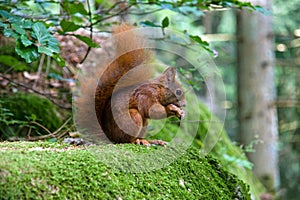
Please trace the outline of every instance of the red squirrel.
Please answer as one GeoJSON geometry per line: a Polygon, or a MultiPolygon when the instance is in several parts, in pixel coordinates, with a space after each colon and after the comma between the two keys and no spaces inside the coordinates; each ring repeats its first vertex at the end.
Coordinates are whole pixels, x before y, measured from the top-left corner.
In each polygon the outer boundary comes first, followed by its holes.
{"type": "MultiPolygon", "coordinates": [[[[186,114],[182,108],[185,104],[185,97],[183,89],[178,81],[175,80],[176,71],[174,67],[169,67],[160,75],[152,79],[143,81],[137,84],[128,85],[121,87],[115,87],[123,76],[135,68],[141,65],[145,65],[149,62],[151,55],[150,51],[145,48],[136,48],[143,40],[134,30],[132,26],[124,24],[116,27],[113,31],[113,35],[122,34],[122,39],[115,40],[114,43],[116,50],[121,52],[125,48],[131,50],[115,58],[106,68],[99,79],[95,94],[95,109],[98,121],[103,131],[109,140],[115,143],[131,143],[140,144],[148,146],[151,144],[165,145],[166,142],[159,140],[147,140],[143,139],[147,130],[148,119],[161,119],[176,115],[180,120],[186,114]],[[130,31],[127,35],[125,31],[130,31]]],[[[131,73],[137,78],[143,74],[131,73]]]]}

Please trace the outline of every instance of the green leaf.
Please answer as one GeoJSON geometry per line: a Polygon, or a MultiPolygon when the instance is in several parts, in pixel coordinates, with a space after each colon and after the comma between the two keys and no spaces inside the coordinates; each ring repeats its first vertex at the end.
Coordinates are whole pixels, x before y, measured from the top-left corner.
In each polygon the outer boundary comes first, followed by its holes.
{"type": "Polygon", "coordinates": [[[59,54],[55,54],[51,57],[54,58],[60,67],[62,67],[66,66],[65,61],[63,58],[61,58],[59,54]]]}
{"type": "Polygon", "coordinates": [[[43,23],[39,22],[38,22],[34,24],[32,28],[34,32],[34,34],[39,43],[40,44],[37,44],[39,53],[44,53],[47,55],[52,56],[54,52],[55,53],[59,53],[59,43],[56,38],[53,37],[48,31],[48,30],[43,23]]]}
{"type": "Polygon", "coordinates": [[[16,24],[24,23],[23,22],[24,19],[18,16],[14,15],[10,15],[9,19],[8,19],[11,24],[15,23],[16,24]]]}
{"type": "Polygon", "coordinates": [[[37,120],[37,116],[36,115],[32,113],[29,118],[30,120],[35,121],[37,120]]]}
{"type": "Polygon", "coordinates": [[[88,15],[88,13],[85,9],[83,4],[81,3],[65,2],[64,5],[64,10],[68,12],[69,14],[73,15],[77,13],[79,13],[83,15],[88,15]]]}
{"type": "Polygon", "coordinates": [[[20,36],[13,31],[14,30],[8,29],[4,29],[3,33],[4,35],[4,36],[8,37],[12,37],[16,39],[20,38],[18,37],[20,36]]]}
{"type": "Polygon", "coordinates": [[[22,24],[22,28],[27,29],[31,29],[33,25],[33,22],[30,20],[24,20],[22,24]]]}
{"type": "Polygon", "coordinates": [[[4,24],[4,23],[0,21],[0,27],[7,28],[7,24],[4,24]]]}
{"type": "Polygon", "coordinates": [[[51,38],[49,38],[48,43],[49,48],[51,48],[53,52],[58,53],[60,52],[59,46],[59,42],[58,41],[55,37],[51,36],[51,38]]]}
{"type": "Polygon", "coordinates": [[[39,53],[37,51],[36,47],[33,45],[26,47],[24,47],[17,39],[16,44],[16,49],[15,49],[18,54],[19,55],[26,60],[27,63],[30,63],[37,59],[39,57],[39,53]]]}
{"type": "Polygon", "coordinates": [[[198,43],[199,44],[205,49],[211,53],[213,53],[213,52],[209,47],[209,43],[205,41],[203,41],[200,37],[196,35],[197,36],[189,35],[190,39],[198,43]]]}
{"type": "Polygon", "coordinates": [[[0,10],[0,15],[5,19],[7,19],[12,15],[8,14],[10,13],[4,10],[0,10]]]}
{"type": "Polygon", "coordinates": [[[189,35],[191,36],[189,36],[190,38],[191,39],[196,42],[202,45],[208,46],[209,45],[208,42],[204,41],[198,36],[189,35]]]}
{"type": "Polygon", "coordinates": [[[12,27],[15,31],[16,32],[20,34],[20,35],[25,34],[26,34],[26,32],[20,25],[20,24],[13,23],[11,26],[12,26],[12,27]]]}
{"type": "Polygon", "coordinates": [[[64,32],[71,32],[75,31],[81,27],[82,26],[77,25],[74,23],[70,21],[64,20],[63,19],[60,23],[60,25],[64,32]]]}
{"type": "Polygon", "coordinates": [[[32,27],[33,30],[36,37],[36,38],[40,44],[45,45],[47,44],[49,38],[49,34],[51,36],[48,31],[48,30],[42,22],[36,22],[32,27]]]}
{"type": "Polygon", "coordinates": [[[167,17],[165,17],[162,22],[162,28],[165,28],[169,26],[169,18],[167,17]]]}
{"type": "Polygon", "coordinates": [[[53,55],[53,51],[49,48],[44,46],[38,46],[38,51],[39,53],[43,53],[47,55],[52,56],[53,55]]]}
{"type": "Polygon", "coordinates": [[[21,39],[22,44],[26,47],[31,45],[32,44],[34,43],[30,40],[29,40],[27,35],[21,35],[20,39],[21,39]]]}
{"type": "Polygon", "coordinates": [[[136,1],[138,0],[129,0],[129,2],[132,6],[132,4],[136,4],[136,1]]]}
{"type": "Polygon", "coordinates": [[[85,36],[77,35],[74,34],[73,36],[74,36],[88,45],[89,47],[93,47],[94,48],[99,47],[99,45],[93,42],[90,38],[85,36]]]}

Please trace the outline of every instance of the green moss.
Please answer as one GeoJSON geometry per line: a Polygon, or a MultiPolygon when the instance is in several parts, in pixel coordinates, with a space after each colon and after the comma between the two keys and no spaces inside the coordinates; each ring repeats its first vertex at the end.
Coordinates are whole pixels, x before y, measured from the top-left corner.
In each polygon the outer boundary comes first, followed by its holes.
{"type": "MultiPolygon", "coordinates": [[[[197,148],[190,147],[187,152],[173,162],[163,168],[153,171],[138,173],[131,173],[123,172],[113,165],[107,165],[94,157],[89,150],[90,146],[86,149],[74,147],[68,147],[54,143],[33,143],[24,142],[20,143],[0,143],[0,154],[1,158],[0,167],[0,195],[2,199],[115,199],[119,198],[126,199],[232,199],[250,199],[249,188],[240,180],[234,175],[230,173],[216,160],[210,156],[200,157],[197,148]]],[[[122,145],[109,145],[97,147],[101,152],[113,152],[116,148],[125,150],[135,153],[145,153],[165,149],[164,147],[153,147],[147,148],[143,146],[128,144],[122,145]]],[[[181,148],[180,146],[172,147],[165,147],[174,153],[181,148]]],[[[128,159],[128,154],[119,154],[118,159],[128,159]]]]}
{"type": "Polygon", "coordinates": [[[223,124],[215,117],[212,114],[208,109],[203,103],[199,102],[198,104],[200,112],[198,114],[194,109],[189,110],[191,118],[198,116],[199,120],[191,119],[187,119],[189,120],[198,123],[198,127],[195,131],[195,127],[192,123],[188,123],[187,129],[183,131],[182,135],[178,134],[179,127],[179,123],[174,123],[174,121],[179,121],[175,119],[168,119],[166,123],[159,121],[153,121],[154,127],[162,127],[158,134],[154,135],[153,138],[157,139],[161,139],[167,141],[171,141],[175,136],[184,143],[190,143],[194,146],[199,148],[206,149],[206,152],[209,151],[211,155],[217,158],[231,173],[235,174],[244,181],[251,186],[250,189],[251,193],[255,198],[259,199],[259,194],[263,193],[265,190],[263,186],[255,177],[252,172],[252,163],[249,162],[245,154],[242,149],[233,143],[231,141],[226,132],[223,128],[223,124]],[[188,135],[196,132],[194,131],[198,132],[194,135],[188,135]],[[208,138],[205,137],[209,134],[208,138]]]}
{"type": "Polygon", "coordinates": [[[6,139],[10,137],[23,137],[27,135],[30,128],[31,128],[31,136],[39,135],[48,134],[43,128],[35,126],[32,124],[28,124],[29,121],[35,121],[47,128],[50,132],[54,131],[61,126],[62,122],[59,115],[57,107],[47,99],[38,96],[30,93],[25,94],[18,93],[3,96],[1,97],[0,106],[1,115],[0,120],[0,124],[1,128],[0,131],[0,135],[2,139],[6,139]],[[5,114],[9,113],[4,119],[5,114]]]}

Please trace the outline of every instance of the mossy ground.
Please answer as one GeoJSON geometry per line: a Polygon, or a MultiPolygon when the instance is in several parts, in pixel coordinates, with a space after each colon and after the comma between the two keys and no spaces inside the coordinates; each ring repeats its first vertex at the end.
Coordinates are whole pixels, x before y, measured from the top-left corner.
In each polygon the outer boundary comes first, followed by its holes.
{"type": "MultiPolygon", "coordinates": [[[[249,188],[240,180],[234,175],[226,171],[222,165],[216,160],[210,156],[200,157],[197,148],[192,147],[188,148],[186,152],[173,162],[166,166],[160,169],[152,171],[140,173],[133,173],[123,172],[111,165],[107,165],[94,157],[88,149],[81,147],[73,147],[58,143],[40,142],[32,143],[26,142],[6,143],[8,142],[0,143],[0,198],[3,199],[144,199],[250,199],[249,188]]],[[[113,148],[118,148],[135,152],[147,152],[156,151],[162,148],[171,148],[175,150],[181,146],[171,147],[159,147],[157,146],[148,148],[141,146],[130,144],[122,145],[109,145],[96,147],[107,153],[113,148]]],[[[127,153],[122,156],[128,156],[127,153]]]]}

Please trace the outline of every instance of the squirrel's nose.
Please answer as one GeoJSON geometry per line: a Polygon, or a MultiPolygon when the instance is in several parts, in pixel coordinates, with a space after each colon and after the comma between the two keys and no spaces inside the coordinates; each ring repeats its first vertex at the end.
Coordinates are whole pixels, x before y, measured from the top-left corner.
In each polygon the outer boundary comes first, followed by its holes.
{"type": "Polygon", "coordinates": [[[181,107],[185,107],[186,105],[186,100],[185,99],[179,102],[180,106],[181,107]]]}

